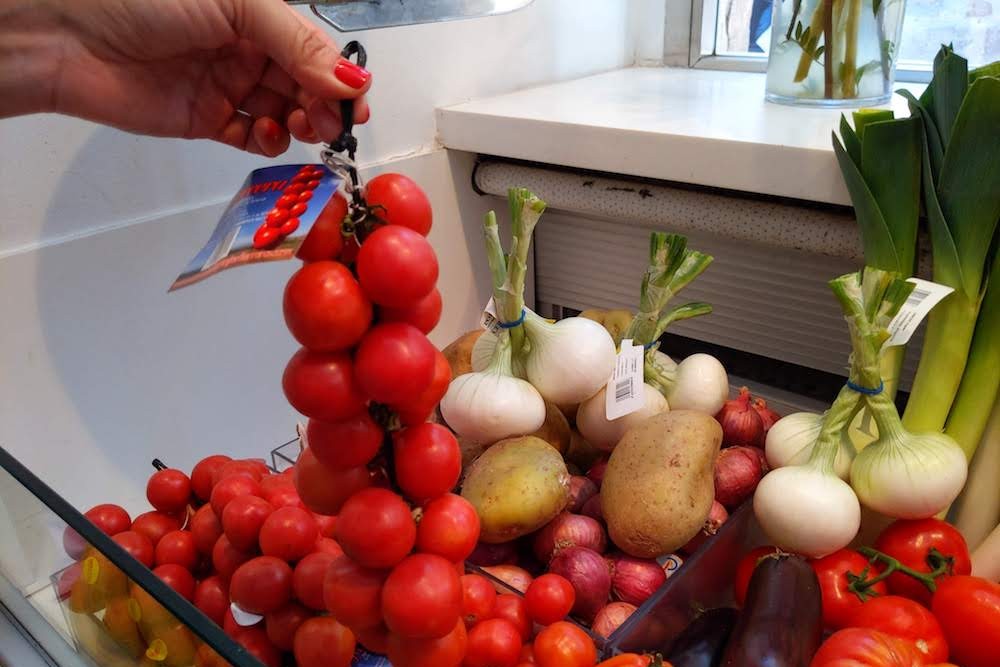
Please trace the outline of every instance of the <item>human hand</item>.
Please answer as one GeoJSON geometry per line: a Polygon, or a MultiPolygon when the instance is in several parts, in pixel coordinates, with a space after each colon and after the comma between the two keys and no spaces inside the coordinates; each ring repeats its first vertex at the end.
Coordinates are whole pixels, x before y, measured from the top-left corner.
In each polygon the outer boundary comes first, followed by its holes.
{"type": "Polygon", "coordinates": [[[34,81],[38,110],[65,113],[137,133],[159,136],[212,139],[249,151],[274,157],[287,149],[291,137],[310,142],[333,140],[341,131],[339,100],[354,99],[355,122],[364,123],[370,114],[364,96],[372,81],[369,72],[342,58],[335,43],[320,29],[279,0],[77,0],[67,3],[47,3],[43,0],[0,0],[0,19],[9,18],[11,5],[16,3],[13,25],[35,35],[28,56],[49,58],[50,81],[34,81]]]}

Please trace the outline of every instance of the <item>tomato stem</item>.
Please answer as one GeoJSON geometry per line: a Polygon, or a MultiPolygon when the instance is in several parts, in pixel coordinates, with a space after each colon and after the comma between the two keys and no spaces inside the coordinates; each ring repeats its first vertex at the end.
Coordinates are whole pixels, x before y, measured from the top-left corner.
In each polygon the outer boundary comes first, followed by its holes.
{"type": "MultiPolygon", "coordinates": [[[[887,565],[887,569],[875,577],[859,584],[858,588],[864,590],[885,579],[895,572],[901,572],[923,583],[931,593],[936,592],[936,578],[951,572],[953,564],[953,559],[944,555],[935,548],[931,549],[927,557],[927,563],[932,568],[930,572],[924,573],[902,564],[899,560],[892,557],[871,547],[862,547],[857,550],[869,558],[871,563],[881,562],[887,565]]],[[[854,588],[856,583],[852,582],[849,588],[856,593],[860,592],[854,588]]],[[[849,573],[848,578],[852,578],[849,573]]]]}

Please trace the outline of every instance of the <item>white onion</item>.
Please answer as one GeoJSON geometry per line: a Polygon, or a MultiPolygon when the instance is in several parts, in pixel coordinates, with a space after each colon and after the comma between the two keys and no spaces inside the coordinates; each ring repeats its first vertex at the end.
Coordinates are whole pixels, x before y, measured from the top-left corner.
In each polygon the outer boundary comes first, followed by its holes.
{"type": "Polygon", "coordinates": [[[616,361],[615,343],[602,325],[586,318],[572,317],[550,323],[529,310],[526,315],[524,326],[529,345],[525,366],[526,378],[546,400],[559,405],[576,404],[592,396],[606,384],[614,369],[616,361]]]}
{"type": "Polygon", "coordinates": [[[667,392],[667,398],[672,409],[690,409],[713,415],[717,414],[729,396],[729,382],[725,369],[717,359],[708,354],[696,353],[681,361],[675,369],[674,382],[667,392]]]}
{"type": "MultiPolygon", "coordinates": [[[[768,432],[765,441],[765,449],[768,465],[773,469],[787,466],[804,464],[809,460],[822,426],[823,415],[807,412],[791,413],[778,420],[768,432]]],[[[848,479],[852,458],[847,448],[840,446],[833,464],[837,476],[844,480],[848,479]]]]}
{"type": "Polygon", "coordinates": [[[602,388],[598,393],[581,404],[576,417],[577,428],[586,441],[595,447],[604,451],[609,451],[613,449],[627,430],[632,426],[639,423],[652,416],[670,410],[667,401],[655,388],[648,384],[643,384],[642,389],[644,402],[643,407],[636,411],[613,420],[608,420],[606,412],[606,388],[602,388]]]}

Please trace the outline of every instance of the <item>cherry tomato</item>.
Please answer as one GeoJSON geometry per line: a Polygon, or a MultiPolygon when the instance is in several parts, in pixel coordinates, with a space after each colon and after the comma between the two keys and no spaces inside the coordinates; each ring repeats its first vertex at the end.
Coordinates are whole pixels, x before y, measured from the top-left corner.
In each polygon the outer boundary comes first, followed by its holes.
{"type": "Polygon", "coordinates": [[[810,667],[922,667],[924,663],[918,651],[908,642],[869,628],[848,628],[836,632],[823,643],[813,658],[810,667]]]}
{"type": "Polygon", "coordinates": [[[374,209],[377,215],[391,225],[400,225],[411,229],[426,237],[432,227],[432,210],[430,202],[423,190],[411,179],[401,174],[390,173],[377,176],[369,181],[365,187],[364,194],[367,203],[374,209]]]}
{"type": "Polygon", "coordinates": [[[195,581],[190,571],[182,566],[171,563],[157,566],[153,571],[160,579],[186,599],[190,601],[193,597],[195,586],[195,581]]]}
{"type": "Polygon", "coordinates": [[[234,475],[225,478],[218,482],[212,490],[210,504],[217,517],[223,517],[226,506],[235,499],[243,496],[250,495],[260,497],[261,493],[259,483],[249,477],[241,475],[234,475]]]}
{"type": "MultiPolygon", "coordinates": [[[[861,554],[851,549],[841,549],[827,556],[810,562],[819,582],[822,600],[824,626],[833,629],[848,627],[848,617],[863,604],[862,598],[848,588],[851,583],[848,574],[870,578],[878,574],[878,568],[869,565],[868,559],[861,554]]],[[[882,580],[867,590],[876,595],[886,595],[888,591],[886,584],[882,580]]]]}
{"type": "Polygon", "coordinates": [[[217,540],[223,533],[222,525],[209,504],[205,504],[197,510],[191,518],[189,524],[189,529],[194,539],[196,547],[199,553],[210,556],[217,540]]]}
{"type": "Polygon", "coordinates": [[[253,553],[241,551],[233,547],[226,536],[222,535],[218,539],[212,551],[212,564],[217,574],[225,580],[228,581],[239,567],[253,557],[253,553]]]}
{"type": "Polygon", "coordinates": [[[278,230],[281,237],[285,237],[295,232],[300,225],[300,219],[297,217],[293,217],[285,221],[278,230]]]}
{"type": "Polygon", "coordinates": [[[269,227],[276,229],[280,229],[284,222],[289,219],[290,213],[288,209],[274,208],[265,216],[265,224],[269,227]]]}
{"type": "Polygon", "coordinates": [[[283,374],[282,382],[285,395],[291,406],[307,417],[332,422],[344,420],[365,410],[365,401],[354,379],[354,370],[350,355],[343,353],[332,353],[312,352],[302,347],[290,360],[283,374]]]}
{"type": "Polygon", "coordinates": [[[381,597],[384,583],[388,573],[384,571],[365,569],[347,556],[337,557],[330,565],[324,578],[323,591],[325,605],[332,615],[351,628],[365,629],[376,627],[383,622],[381,597]]]}
{"type": "Polygon", "coordinates": [[[648,667],[652,661],[649,655],[641,655],[634,653],[623,653],[602,662],[597,665],[597,667],[648,667]]]}
{"type": "Polygon", "coordinates": [[[305,185],[301,182],[294,182],[294,181],[283,189],[283,194],[293,194],[297,195],[304,191],[305,191],[305,185]]]}
{"type": "MultiPolygon", "coordinates": [[[[497,597],[496,591],[492,583],[483,576],[475,574],[465,574],[460,577],[463,590],[462,616],[467,628],[471,628],[482,620],[492,616],[497,597]]],[[[520,637],[520,628],[518,632],[520,637]]]]}
{"type": "Polygon", "coordinates": [[[214,469],[212,476],[212,484],[213,486],[227,477],[240,475],[252,478],[255,481],[260,482],[264,477],[268,475],[269,470],[258,461],[245,459],[243,460],[235,460],[226,462],[214,469]]]}
{"type": "Polygon", "coordinates": [[[435,288],[428,294],[417,302],[399,308],[385,307],[381,308],[379,318],[380,322],[404,322],[413,325],[425,334],[429,334],[439,322],[442,310],[442,298],[439,290],[435,288]]]}
{"type": "Polygon", "coordinates": [[[996,667],[1000,662],[1000,585],[979,577],[965,576],[952,576],[940,580],[932,600],[932,609],[940,624],[948,643],[952,660],[964,667],[996,667]]]}
{"type": "Polygon", "coordinates": [[[372,628],[360,629],[353,629],[357,642],[370,652],[380,655],[385,655],[388,651],[389,631],[383,624],[372,628]]]}
{"type": "Polygon", "coordinates": [[[280,241],[280,235],[278,230],[265,224],[257,229],[253,237],[252,244],[255,249],[261,250],[270,248],[280,241]]]}
{"type": "Polygon", "coordinates": [[[327,570],[337,556],[326,552],[313,552],[301,559],[294,568],[292,584],[293,594],[302,604],[311,609],[322,611],[326,609],[323,597],[323,588],[327,570]]]}
{"type": "Polygon", "coordinates": [[[357,257],[357,271],[361,286],[370,299],[381,306],[404,307],[413,305],[428,295],[435,286],[439,272],[437,259],[431,246],[423,236],[405,227],[389,225],[377,229],[364,240],[357,257]]]}
{"type": "Polygon", "coordinates": [[[310,448],[318,460],[325,465],[337,468],[348,468],[366,465],[374,458],[382,445],[384,433],[367,412],[363,411],[342,421],[330,422],[310,420],[307,426],[307,440],[310,448]]]}
{"type": "Polygon", "coordinates": [[[278,474],[269,474],[264,476],[259,480],[262,496],[267,499],[268,494],[272,493],[278,489],[292,485],[288,477],[278,474]]]}
{"type": "Polygon", "coordinates": [[[350,667],[355,653],[356,641],[352,632],[331,616],[312,618],[301,624],[294,636],[294,657],[298,667],[350,667]]]}
{"type": "Polygon", "coordinates": [[[464,623],[458,621],[450,632],[441,638],[433,639],[408,639],[392,633],[389,634],[387,655],[393,667],[459,667],[465,655],[467,644],[467,635],[464,623]]]}
{"type": "Polygon", "coordinates": [[[314,517],[319,527],[321,537],[328,537],[332,538],[334,536],[337,517],[335,516],[319,514],[314,513],[314,517]]]}
{"type": "Polygon", "coordinates": [[[452,378],[451,367],[444,355],[440,350],[435,349],[435,365],[433,378],[427,388],[415,399],[404,405],[396,405],[392,406],[404,425],[410,426],[426,422],[446,393],[452,378]]]}
{"type": "Polygon", "coordinates": [[[311,611],[292,601],[280,609],[269,613],[265,615],[265,630],[270,641],[279,649],[283,651],[291,651],[296,632],[303,623],[314,615],[311,611]]]}
{"type": "Polygon", "coordinates": [[[522,645],[521,653],[519,659],[521,664],[535,664],[534,654],[533,647],[531,643],[526,643],[522,645]]]}
{"type": "MultiPolygon", "coordinates": [[[[296,256],[305,262],[311,262],[337,259],[343,247],[342,224],[348,213],[348,203],[342,194],[337,193],[327,204],[319,215],[297,251],[296,256]]],[[[300,198],[306,194],[312,196],[312,192],[304,192],[300,198]]]]}
{"type": "Polygon", "coordinates": [[[258,546],[258,538],[264,521],[271,515],[274,510],[270,503],[260,497],[249,495],[245,495],[234,498],[226,505],[222,514],[222,528],[230,543],[237,549],[243,551],[254,551],[258,546]]]}
{"type": "Polygon", "coordinates": [[[156,510],[167,513],[172,513],[184,509],[190,500],[191,492],[191,483],[187,475],[179,470],[171,469],[164,469],[156,472],[149,478],[146,489],[147,499],[156,510]]]}
{"type": "Polygon", "coordinates": [[[542,625],[549,625],[565,619],[575,603],[575,591],[568,579],[556,574],[548,573],[535,578],[529,585],[525,594],[525,604],[528,615],[533,621],[542,625]]]}
{"type": "Polygon", "coordinates": [[[559,621],[543,629],[535,639],[533,649],[536,662],[540,667],[591,667],[596,663],[597,657],[596,648],[591,638],[582,630],[574,624],[564,621],[559,621]]]}
{"type": "Polygon", "coordinates": [[[154,549],[150,540],[145,535],[129,530],[114,535],[112,539],[135,559],[147,567],[152,567],[154,560],[154,549]]]}
{"type": "Polygon", "coordinates": [[[190,532],[182,530],[177,530],[165,534],[155,547],[155,561],[157,565],[174,564],[179,565],[190,571],[198,565],[198,552],[194,538],[190,532]]]}
{"type": "Polygon", "coordinates": [[[289,506],[306,509],[305,505],[301,499],[294,485],[289,478],[283,478],[289,483],[272,488],[269,492],[264,492],[264,497],[274,509],[289,506]]]}
{"type": "Polygon", "coordinates": [[[295,218],[299,217],[306,212],[307,208],[307,204],[299,200],[297,195],[296,201],[289,209],[289,215],[295,218]]]}
{"type": "Polygon", "coordinates": [[[939,622],[929,610],[915,601],[899,596],[885,596],[871,599],[851,611],[846,620],[846,627],[870,628],[913,643],[928,663],[944,662],[948,659],[949,649],[939,622]]]}
{"type": "MultiPolygon", "coordinates": [[[[967,545],[963,537],[953,526],[939,519],[930,518],[917,520],[898,520],[887,527],[879,536],[875,544],[876,549],[898,560],[903,564],[920,572],[932,572],[929,560],[932,548],[950,560],[949,574],[968,575],[971,571],[971,562],[967,545]]],[[[891,593],[910,598],[929,606],[933,594],[923,583],[898,571],[887,578],[888,588],[891,593]]]]}
{"type": "Polygon", "coordinates": [[[133,522],[131,528],[132,531],[142,534],[149,539],[154,548],[163,536],[170,532],[181,528],[181,523],[176,517],[157,511],[152,511],[137,516],[133,522]]]}
{"type": "Polygon", "coordinates": [[[197,583],[193,597],[193,604],[220,627],[223,623],[225,615],[230,603],[228,587],[223,579],[217,575],[212,575],[197,583]]]}
{"type": "Polygon", "coordinates": [[[274,207],[280,209],[288,209],[297,202],[297,197],[293,195],[281,195],[276,201],[274,207]]]}
{"type": "MultiPolygon", "coordinates": [[[[132,522],[127,512],[118,505],[108,504],[102,504],[94,507],[85,512],[84,516],[99,529],[109,536],[129,530],[132,522]]],[[[62,539],[63,547],[67,554],[75,560],[80,560],[90,545],[73,529],[67,526],[64,530],[62,539]]]]}
{"type": "MultiPolygon", "coordinates": [[[[230,608],[227,607],[223,620],[223,624],[222,626],[225,633],[229,636],[235,638],[244,627],[250,627],[237,624],[230,608]]],[[[253,625],[259,625],[263,623],[262,620],[253,625]]]]}
{"type": "Polygon", "coordinates": [[[203,501],[208,501],[215,482],[214,477],[214,473],[224,465],[232,460],[230,457],[223,455],[212,455],[203,459],[196,464],[192,470],[190,478],[193,493],[199,499],[203,501]]]}
{"type": "Polygon", "coordinates": [[[297,561],[311,552],[319,535],[319,529],[311,512],[302,508],[286,506],[275,510],[266,519],[261,528],[259,538],[261,550],[265,555],[278,557],[288,561],[297,561]]]}
{"type": "Polygon", "coordinates": [[[251,559],[238,567],[232,576],[230,584],[230,594],[232,601],[245,611],[258,614],[264,614],[279,609],[290,601],[292,590],[292,569],[284,560],[270,556],[260,556],[251,559]]]}
{"type": "Polygon", "coordinates": [[[310,201],[313,196],[313,192],[308,190],[298,193],[297,197],[299,202],[306,203],[310,201]]]}
{"type": "Polygon", "coordinates": [[[324,465],[316,459],[310,448],[306,448],[299,456],[294,469],[293,477],[296,489],[306,507],[313,512],[330,515],[336,514],[347,499],[356,492],[371,485],[370,472],[364,467],[344,469],[336,469],[324,465]]]}
{"type": "Polygon", "coordinates": [[[531,636],[533,628],[524,599],[520,596],[512,593],[498,595],[494,606],[493,617],[500,618],[504,618],[510,621],[519,629],[523,641],[527,641],[531,636]]]}
{"type": "Polygon", "coordinates": [[[762,546],[754,549],[747,553],[739,562],[737,566],[734,578],[734,600],[739,607],[742,607],[746,596],[751,576],[758,563],[762,557],[779,552],[778,548],[774,546],[762,546]]]}
{"type": "Polygon", "coordinates": [[[364,337],[355,354],[355,375],[358,387],[368,397],[378,402],[390,404],[405,404],[418,398],[433,380],[435,367],[435,349],[426,337],[411,325],[400,323],[377,324],[364,337]]]}
{"type": "Polygon", "coordinates": [[[480,532],[480,521],[475,509],[469,502],[459,495],[448,493],[435,498],[424,506],[422,516],[417,528],[416,546],[418,551],[425,553],[432,553],[443,557],[452,562],[464,561],[476,547],[480,532]]]}
{"type": "Polygon", "coordinates": [[[321,537],[317,540],[314,551],[339,556],[345,554],[340,546],[333,538],[321,537]]]}
{"type": "MultiPolygon", "coordinates": [[[[408,505],[401,497],[385,489],[369,488],[358,492],[348,499],[339,513],[335,530],[335,538],[346,554],[364,567],[376,569],[393,567],[407,556],[413,548],[416,540],[416,525],[408,505]]],[[[445,632],[453,625],[449,619],[445,632]]]]}
{"type": "Polygon", "coordinates": [[[468,640],[465,659],[463,663],[463,667],[515,667],[519,660],[521,648],[521,637],[518,629],[509,620],[498,618],[492,618],[480,622],[468,631],[468,640]]]}
{"type": "Polygon", "coordinates": [[[382,609],[386,626],[394,633],[406,638],[433,638],[445,636],[460,619],[462,608],[462,588],[458,573],[452,563],[438,556],[429,554],[417,554],[408,557],[397,565],[386,580],[382,593],[382,609]]]}
{"type": "Polygon", "coordinates": [[[340,351],[354,346],[369,328],[372,320],[372,305],[349,270],[344,265],[334,261],[317,261],[303,265],[289,280],[284,291],[283,310],[286,324],[292,334],[301,345],[313,351],[340,351]]]}
{"type": "Polygon", "coordinates": [[[264,629],[258,626],[252,626],[241,629],[235,634],[234,639],[240,644],[252,655],[267,667],[281,667],[281,653],[271,642],[264,629]]]}
{"type": "Polygon", "coordinates": [[[320,180],[314,179],[306,182],[306,188],[310,190],[316,189],[320,185],[320,180]]]}
{"type": "Polygon", "coordinates": [[[449,492],[456,486],[461,470],[462,456],[458,441],[449,429],[439,424],[425,423],[403,429],[394,435],[393,443],[396,481],[403,492],[410,498],[419,503],[449,492]]]}

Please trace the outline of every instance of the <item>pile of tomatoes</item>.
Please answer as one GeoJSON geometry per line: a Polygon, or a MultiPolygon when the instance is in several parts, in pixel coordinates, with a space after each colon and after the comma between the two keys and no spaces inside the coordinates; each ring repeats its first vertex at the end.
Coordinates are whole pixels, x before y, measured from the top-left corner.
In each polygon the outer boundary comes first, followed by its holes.
{"type": "Polygon", "coordinates": [[[314,191],[319,185],[323,172],[322,168],[314,165],[304,165],[284,189],[272,209],[265,215],[265,220],[254,233],[253,246],[257,249],[271,248],[279,244],[289,235],[295,232],[300,224],[299,217],[306,212],[314,191]]]}

